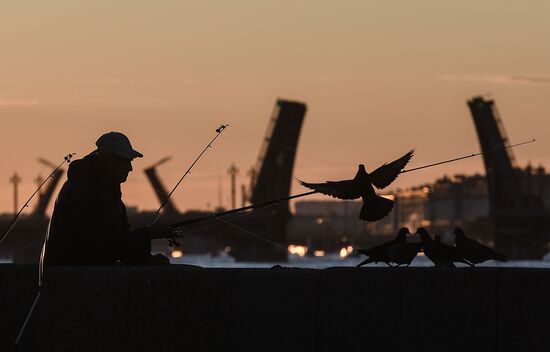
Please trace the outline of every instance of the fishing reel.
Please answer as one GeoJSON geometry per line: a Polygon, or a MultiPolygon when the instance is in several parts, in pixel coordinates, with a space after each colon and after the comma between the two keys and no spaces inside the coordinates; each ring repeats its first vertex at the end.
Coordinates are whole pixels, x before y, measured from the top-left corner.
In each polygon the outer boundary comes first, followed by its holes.
{"type": "Polygon", "coordinates": [[[168,239],[168,245],[170,249],[173,249],[181,246],[179,242],[177,240],[176,242],[176,237],[173,237],[168,239]]]}
{"type": "Polygon", "coordinates": [[[176,248],[181,246],[179,242],[176,239],[183,237],[183,226],[177,226],[179,227],[174,227],[172,230],[172,236],[168,238],[168,246],[172,249],[176,248]]]}
{"type": "Polygon", "coordinates": [[[179,242],[177,242],[175,237],[173,238],[168,239],[168,245],[170,249],[175,249],[173,248],[179,247],[181,246],[179,242]]]}

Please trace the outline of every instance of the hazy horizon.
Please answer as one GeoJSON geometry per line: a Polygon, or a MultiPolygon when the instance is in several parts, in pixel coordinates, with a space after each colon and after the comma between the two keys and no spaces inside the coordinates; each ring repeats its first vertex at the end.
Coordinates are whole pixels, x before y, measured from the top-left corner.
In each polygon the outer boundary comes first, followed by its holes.
{"type": "MultiPolygon", "coordinates": [[[[308,107],[297,152],[294,177],[313,182],[351,178],[360,162],[370,170],[413,149],[417,150],[409,166],[417,166],[480,151],[477,135],[465,100],[488,93],[495,101],[512,144],[536,138],[538,142],[513,150],[519,164],[550,167],[550,142],[546,137],[550,127],[550,45],[545,44],[550,32],[550,3],[544,1],[510,4],[495,1],[443,3],[434,0],[400,4],[358,1],[316,2],[183,1],[81,2],[61,1],[54,4],[36,1],[3,3],[0,15],[0,40],[4,52],[0,58],[0,115],[3,129],[0,159],[0,213],[12,212],[12,186],[8,180],[16,170],[23,180],[19,188],[20,207],[35,189],[33,182],[37,175],[47,176],[50,170],[35,161],[39,156],[58,164],[67,153],[76,152],[79,159],[94,149],[95,140],[104,132],[121,131],[129,136],[135,148],[145,155],[134,162],[134,171],[123,186],[124,203],[144,209],[157,209],[158,201],[142,170],[167,155],[174,158],[157,169],[166,187],[170,189],[213,136],[220,123],[231,124],[173,196],[180,211],[218,206],[219,179],[222,183],[223,207],[231,205],[228,170],[233,161],[240,170],[236,182],[248,184],[247,170],[255,164],[275,101],[279,98],[305,102],[308,107]]],[[[485,172],[481,157],[400,176],[390,189],[430,182],[446,174],[485,172]]],[[[307,191],[295,182],[291,193],[307,191]]],[[[316,195],[314,199],[333,199],[316,195]]]]}

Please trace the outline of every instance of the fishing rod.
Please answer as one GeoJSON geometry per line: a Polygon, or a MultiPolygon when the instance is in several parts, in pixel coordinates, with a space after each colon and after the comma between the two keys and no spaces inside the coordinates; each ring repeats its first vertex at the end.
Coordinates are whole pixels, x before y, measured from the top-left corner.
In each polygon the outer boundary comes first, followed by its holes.
{"type": "Polygon", "coordinates": [[[65,156],[63,161],[57,166],[47,178],[42,181],[42,182],[30,197],[25,203],[9,224],[0,237],[0,246],[2,243],[17,223],[20,219],[23,211],[29,204],[32,199],[39,191],[50,178],[53,178],[53,176],[62,166],[65,162],[70,163],[72,157],[77,153],[72,153],[65,156]]]}
{"type": "Polygon", "coordinates": [[[212,214],[197,218],[185,220],[169,225],[175,227],[179,227],[192,224],[198,222],[216,218],[252,209],[256,209],[270,205],[297,198],[318,193],[317,191],[311,191],[299,194],[268,201],[261,203],[247,206],[230,210],[212,214]]]}
{"type": "MultiPolygon", "coordinates": [[[[277,199],[264,202],[259,204],[255,204],[222,212],[217,213],[193,219],[184,220],[170,225],[175,228],[184,226],[199,222],[216,218],[248,210],[260,208],[281,202],[314,194],[319,192],[314,190],[307,192],[277,199]]],[[[497,151],[511,148],[535,142],[535,138],[531,140],[507,146],[503,148],[498,148],[484,152],[477,153],[457,158],[447,160],[422,166],[406,170],[402,170],[400,174],[419,170],[443,164],[461,160],[497,151]]]]}
{"type": "MultiPolygon", "coordinates": [[[[20,218],[22,212],[28,205],[31,200],[47,181],[49,178],[53,178],[53,176],[62,166],[65,162],[70,163],[72,158],[77,153],[70,153],[64,157],[64,159],[52,172],[38,187],[16,215],[5,231],[0,238],[0,245],[6,237],[13,228],[20,218]]],[[[39,277],[39,290],[27,315],[23,324],[20,329],[17,337],[15,342],[13,346],[13,351],[18,351],[20,347],[21,342],[27,330],[28,326],[37,307],[39,303],[40,299],[42,277],[42,273],[40,270],[39,277]]]]}
{"type": "Polygon", "coordinates": [[[162,212],[168,203],[171,196],[176,189],[183,180],[190,172],[193,167],[207,150],[212,147],[213,142],[218,138],[225,128],[229,126],[228,124],[224,125],[223,124],[218,128],[216,130],[217,134],[215,136],[206,146],[198,156],[189,167],[170,192],[159,208],[150,222],[151,225],[155,223],[162,214],[162,212]]]}
{"type": "MultiPolygon", "coordinates": [[[[212,147],[212,145],[214,142],[229,125],[227,124],[223,124],[215,130],[216,134],[213,139],[209,142],[189,167],[170,192],[166,198],[156,212],[153,218],[151,219],[150,224],[151,225],[157,222],[163,211],[167,205],[171,196],[183,180],[191,171],[191,170],[198,161],[207,150],[212,147]]],[[[170,246],[176,245],[180,245],[173,238],[168,240],[170,246]]]]}

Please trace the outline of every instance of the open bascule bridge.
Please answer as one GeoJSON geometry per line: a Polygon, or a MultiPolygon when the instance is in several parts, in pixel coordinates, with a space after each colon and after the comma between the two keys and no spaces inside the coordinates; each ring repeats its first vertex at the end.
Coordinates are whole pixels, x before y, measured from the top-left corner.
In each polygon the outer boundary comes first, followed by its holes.
{"type": "MultiPolygon", "coordinates": [[[[290,351],[477,351],[498,352],[543,351],[548,349],[547,322],[550,315],[550,269],[503,267],[423,268],[335,267],[321,270],[278,267],[266,269],[211,269],[179,265],[158,267],[52,267],[47,269],[47,278],[41,289],[41,299],[19,347],[20,351],[290,351]]],[[[490,215],[496,248],[515,258],[541,258],[544,246],[534,245],[547,242],[547,212],[540,198],[524,190],[510,151],[502,149],[508,142],[493,101],[473,97],[469,102],[482,149],[486,154],[484,158],[490,195],[490,215]]],[[[244,260],[263,258],[283,261],[286,257],[286,227],[291,218],[287,202],[260,212],[197,224],[184,239],[184,245],[232,246],[235,257],[244,260]],[[270,243],[241,234],[248,226],[248,231],[263,235],[270,243]]],[[[249,198],[252,203],[288,196],[299,133],[306,109],[304,104],[278,101],[260,156],[249,198]]],[[[3,310],[0,316],[0,351],[10,351],[37,292],[37,266],[28,264],[0,264],[0,300],[3,310]]],[[[165,220],[201,216],[205,213],[180,213],[172,203],[167,209],[165,220]]],[[[167,198],[154,167],[146,171],[160,199],[167,198]]]]}
{"type": "MultiPolygon", "coordinates": [[[[540,259],[548,250],[546,244],[550,239],[550,215],[549,210],[545,209],[542,199],[542,189],[538,192],[533,192],[531,179],[527,180],[527,186],[522,185],[521,176],[512,149],[505,149],[509,142],[503,123],[493,100],[486,100],[480,96],[467,101],[472,115],[483,155],[483,159],[486,171],[486,181],[488,186],[490,210],[489,214],[493,224],[493,228],[486,228],[489,232],[494,231],[494,241],[496,250],[507,254],[509,258],[518,259],[540,259]]],[[[544,185],[540,181],[539,188],[544,185]]]]}

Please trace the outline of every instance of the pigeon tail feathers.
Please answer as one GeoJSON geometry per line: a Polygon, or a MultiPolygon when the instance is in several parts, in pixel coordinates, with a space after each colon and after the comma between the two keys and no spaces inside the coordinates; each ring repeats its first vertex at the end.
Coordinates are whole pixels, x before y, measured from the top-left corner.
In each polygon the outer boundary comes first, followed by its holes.
{"type": "Polygon", "coordinates": [[[366,259],[357,265],[356,267],[360,267],[367,264],[374,262],[376,261],[372,258],[368,258],[366,259]]]}
{"type": "Polygon", "coordinates": [[[373,197],[364,198],[364,202],[360,212],[359,218],[364,221],[376,221],[381,219],[388,215],[391,211],[393,207],[393,201],[389,199],[376,195],[373,197]]]}

